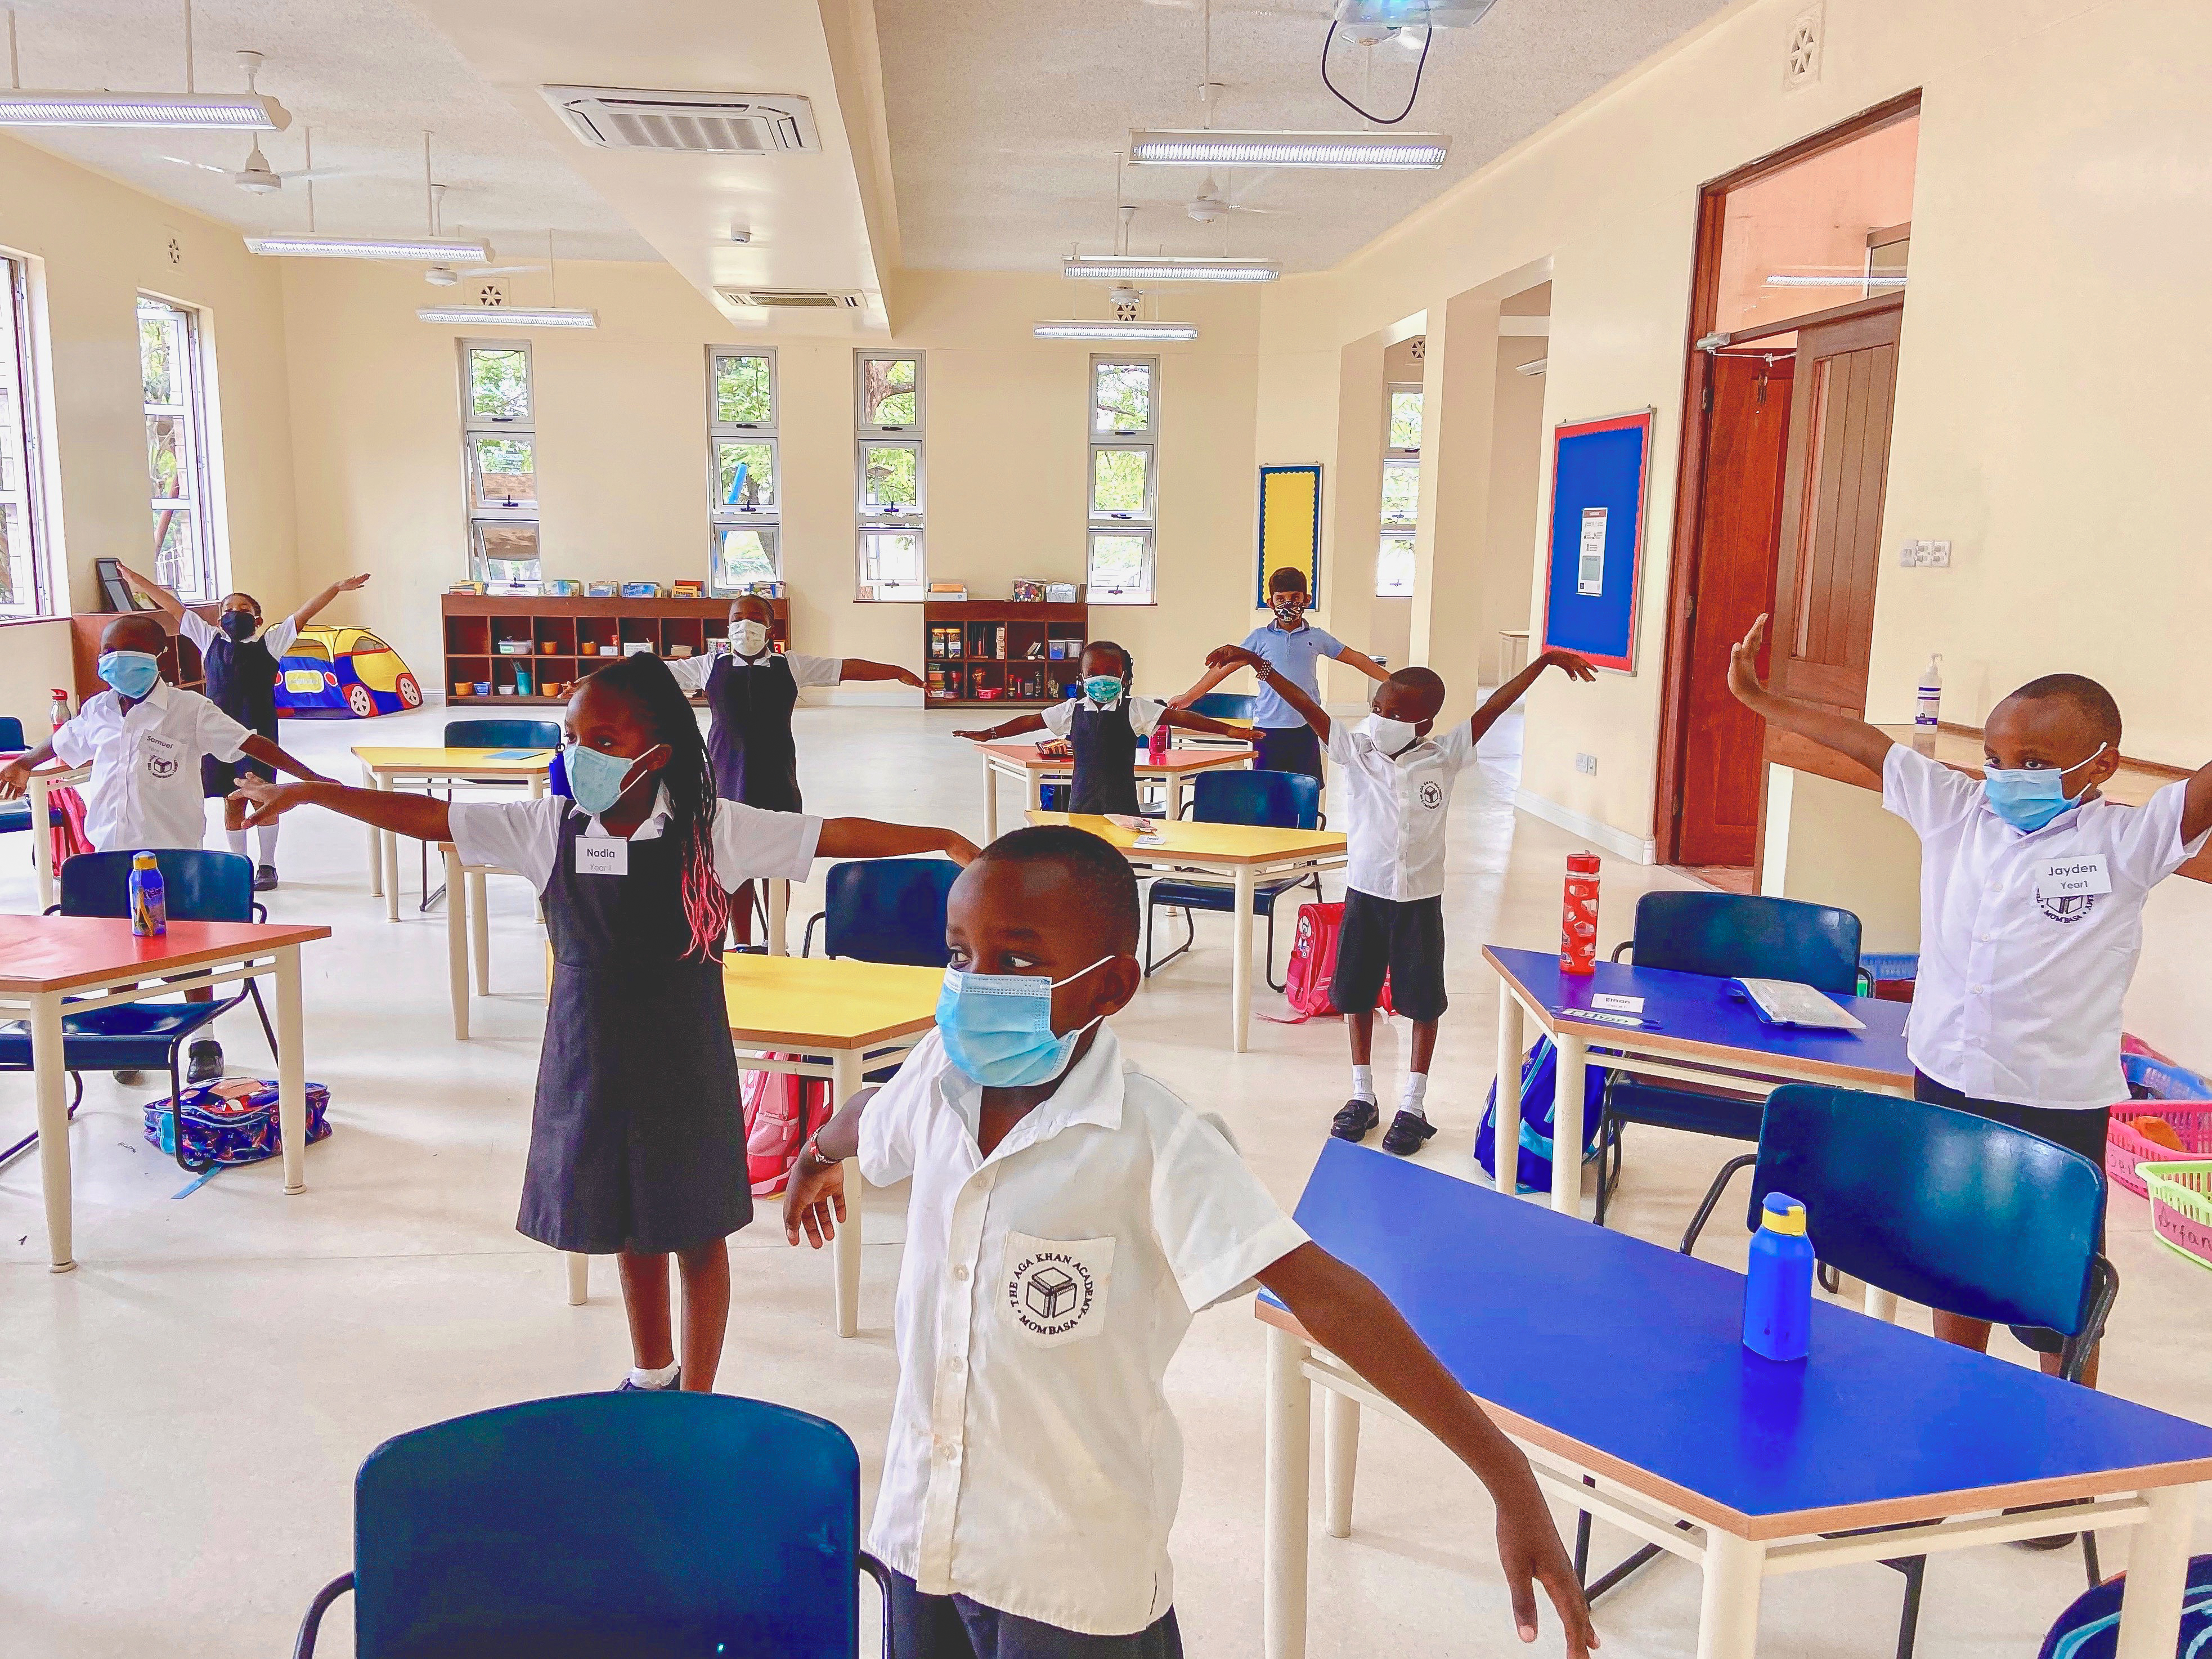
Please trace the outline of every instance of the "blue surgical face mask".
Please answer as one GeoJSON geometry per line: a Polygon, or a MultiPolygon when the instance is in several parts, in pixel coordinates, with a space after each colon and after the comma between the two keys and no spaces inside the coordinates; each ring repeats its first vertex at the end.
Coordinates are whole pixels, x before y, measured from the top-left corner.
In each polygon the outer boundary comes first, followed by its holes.
{"type": "Polygon", "coordinates": [[[572,800],[592,817],[602,817],[612,808],[622,796],[636,759],[618,757],[571,743],[564,747],[563,758],[572,800]]]}
{"type": "Polygon", "coordinates": [[[2068,797],[2063,790],[2064,774],[2094,761],[2108,745],[2104,744],[2075,768],[2008,769],[1984,768],[1984,798],[1994,813],[2010,826],[2027,834],[2040,829],[2079,801],[2080,796],[2068,797]]]}
{"type": "Polygon", "coordinates": [[[1088,700],[1098,708],[1110,708],[1121,694],[1123,688],[1121,679],[1113,676],[1091,676],[1084,680],[1084,690],[1088,700]]]}
{"type": "Polygon", "coordinates": [[[152,653],[131,650],[112,650],[102,653],[97,660],[97,671],[100,678],[121,696],[132,700],[143,699],[159,681],[159,659],[152,653]]]}
{"type": "Polygon", "coordinates": [[[1094,1021],[1063,1035],[1054,1035],[1051,1023],[1053,991],[1115,958],[1109,956],[1060,981],[1033,975],[984,975],[948,967],[934,1015],[947,1056],[956,1067],[981,1085],[989,1088],[1020,1088],[1051,1081],[1065,1070],[1076,1043],[1094,1021]]]}

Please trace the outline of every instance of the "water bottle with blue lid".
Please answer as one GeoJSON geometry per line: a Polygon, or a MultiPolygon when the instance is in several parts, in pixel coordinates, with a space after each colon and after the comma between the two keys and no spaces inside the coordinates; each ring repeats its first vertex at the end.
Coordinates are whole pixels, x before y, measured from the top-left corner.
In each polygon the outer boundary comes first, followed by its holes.
{"type": "Polygon", "coordinates": [[[1808,1355],[1814,1254],[1808,1235],[1805,1206],[1793,1196],[1779,1191],[1770,1193],[1763,1202],[1760,1226],[1751,1242],[1744,1306],[1742,1341],[1746,1346],[1767,1359],[1780,1361],[1801,1360],[1808,1355]]]}

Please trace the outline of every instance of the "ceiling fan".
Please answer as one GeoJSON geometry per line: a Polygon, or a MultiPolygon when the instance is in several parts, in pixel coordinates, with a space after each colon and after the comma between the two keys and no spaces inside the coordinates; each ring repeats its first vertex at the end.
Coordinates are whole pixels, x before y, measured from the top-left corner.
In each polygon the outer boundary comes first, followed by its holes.
{"type": "MultiPolygon", "coordinates": [[[[448,186],[441,183],[430,185],[429,233],[433,238],[443,237],[442,209],[444,195],[448,186]]],[[[461,274],[450,266],[442,264],[430,266],[424,271],[424,281],[434,287],[451,287],[461,281],[461,274]]],[[[531,263],[484,267],[471,266],[467,273],[471,278],[519,273],[544,268],[540,264],[531,263]]]]}
{"type": "Polygon", "coordinates": [[[1201,224],[1212,224],[1232,213],[1276,214],[1285,210],[1248,205],[1236,201],[1224,192],[1209,173],[1194,197],[1185,205],[1184,211],[1190,219],[1201,224]]]}
{"type": "MultiPolygon", "coordinates": [[[[261,150],[257,136],[250,140],[250,150],[243,166],[237,170],[182,156],[164,155],[159,160],[228,176],[238,187],[252,194],[268,194],[281,191],[287,180],[309,180],[349,176],[349,170],[307,168],[281,173],[272,167],[261,150]]],[[[245,73],[249,94],[258,95],[255,81],[264,58],[258,51],[245,50],[234,54],[245,73]]]]}

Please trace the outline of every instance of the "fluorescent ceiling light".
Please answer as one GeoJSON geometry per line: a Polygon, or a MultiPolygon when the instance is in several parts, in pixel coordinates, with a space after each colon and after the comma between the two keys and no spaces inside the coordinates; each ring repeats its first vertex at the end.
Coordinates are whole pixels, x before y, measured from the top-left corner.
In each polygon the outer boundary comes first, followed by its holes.
{"type": "Polygon", "coordinates": [[[1786,288],[1841,288],[1899,287],[1906,284],[1907,277],[1900,274],[1853,275],[1790,275],[1778,274],[1765,277],[1765,285],[1786,288]]]}
{"type": "Polygon", "coordinates": [[[447,306],[419,307],[417,318],[424,322],[471,327],[483,325],[561,328],[597,328],[596,310],[557,308],[471,306],[447,306]]]}
{"type": "Polygon", "coordinates": [[[1033,325],[1034,337],[1042,339],[1188,341],[1197,339],[1199,329],[1194,323],[1151,320],[1091,319],[1040,321],[1033,325]]]}
{"type": "Polygon", "coordinates": [[[1246,131],[1132,130],[1127,158],[1132,164],[1196,166],[1261,166],[1299,168],[1417,169],[1439,167],[1447,157],[1451,139],[1442,134],[1369,131],[1325,132],[1249,131],[1246,131]]]}
{"type": "Polygon", "coordinates": [[[398,259],[449,264],[489,263],[493,252],[486,241],[433,237],[385,238],[324,234],[276,234],[246,238],[247,248],[258,255],[398,259]]]}
{"type": "Polygon", "coordinates": [[[225,94],[146,94],[90,91],[0,89],[0,126],[40,126],[283,130],[290,125],[290,115],[276,100],[248,92],[225,94]]]}
{"type": "Polygon", "coordinates": [[[1192,281],[1263,282],[1278,280],[1281,272],[1277,260],[1205,256],[1072,256],[1064,262],[1063,273],[1066,277],[1132,283],[1192,281]]]}

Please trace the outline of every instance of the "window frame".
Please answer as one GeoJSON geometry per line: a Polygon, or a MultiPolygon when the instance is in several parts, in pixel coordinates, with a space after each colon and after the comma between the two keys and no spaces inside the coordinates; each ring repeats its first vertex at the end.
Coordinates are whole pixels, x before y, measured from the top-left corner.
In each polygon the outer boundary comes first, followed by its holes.
{"type": "Polygon", "coordinates": [[[926,427],[926,356],[922,351],[866,348],[854,352],[855,430],[860,434],[914,434],[918,439],[926,427]],[[915,417],[910,424],[896,426],[868,422],[866,416],[866,365],[872,362],[912,362],[915,365],[915,417]]]}
{"type": "Polygon", "coordinates": [[[708,591],[713,597],[727,598],[740,591],[724,581],[723,541],[732,531],[751,531],[762,536],[771,573],[765,580],[782,580],[781,529],[782,473],[780,440],[781,391],[776,349],[770,346],[732,343],[706,347],[708,550],[708,591]],[[721,419],[718,388],[718,362],[729,358],[757,358],[767,363],[769,416],[765,422],[731,422],[721,419]],[[729,505],[722,498],[720,457],[725,443],[757,444],[766,447],[772,499],[765,507],[748,507],[729,505]]]}
{"type": "Polygon", "coordinates": [[[542,457],[537,447],[537,407],[534,355],[527,337],[496,339],[463,336],[455,340],[461,404],[462,485],[471,579],[485,583],[487,592],[534,594],[542,592],[544,568],[542,507],[542,457]],[[483,437],[519,434],[527,439],[530,446],[533,494],[526,502],[494,504],[480,500],[477,441],[483,437]],[[476,351],[519,352],[522,356],[526,413],[520,418],[478,416],[475,408],[471,355],[476,351]],[[538,574],[534,581],[494,581],[485,546],[486,532],[497,526],[527,524],[533,532],[538,574]]]}
{"type": "Polygon", "coordinates": [[[1092,605],[1148,605],[1156,604],[1161,411],[1164,379],[1162,359],[1155,354],[1095,353],[1087,361],[1085,421],[1087,447],[1085,481],[1085,600],[1092,605]],[[1143,367],[1149,375],[1146,422],[1139,429],[1098,430],[1100,374],[1106,368],[1143,367]],[[1097,500],[1099,459],[1103,452],[1139,452],[1145,458],[1145,499],[1139,512],[1101,511],[1097,500]],[[1140,586],[1120,588],[1101,586],[1097,580],[1097,549],[1103,537],[1141,539],[1140,586]]]}
{"type": "Polygon", "coordinates": [[[31,261],[24,256],[0,252],[0,277],[7,284],[8,327],[13,349],[15,409],[21,474],[14,489],[0,484],[0,513],[14,507],[25,544],[25,564],[31,588],[28,600],[0,601],[0,617],[38,617],[58,614],[48,560],[45,492],[45,459],[40,427],[42,407],[33,341],[31,301],[31,261]]]}
{"type": "Polygon", "coordinates": [[[1401,538],[1417,540],[1420,524],[1419,497],[1421,446],[1394,446],[1390,441],[1395,398],[1404,393],[1423,398],[1421,436],[1425,437],[1425,384],[1421,381],[1386,383],[1382,404],[1383,440],[1382,478],[1385,487],[1378,501],[1379,534],[1376,546],[1374,598],[1412,598],[1417,578],[1402,589],[1385,586],[1382,574],[1382,552],[1388,543],[1401,538]],[[1387,509],[1388,482],[1394,471],[1401,472],[1410,466],[1415,477],[1415,507],[1410,519],[1390,518],[1387,509]]]}
{"type": "Polygon", "coordinates": [[[921,603],[928,593],[928,544],[927,531],[928,490],[926,431],[926,354],[919,350],[865,349],[854,351],[854,434],[855,598],[861,603],[921,603]],[[868,421],[866,366],[871,362],[913,362],[915,418],[910,424],[894,426],[868,421]],[[868,504],[868,451],[893,448],[910,451],[914,457],[915,503],[909,508],[868,504]],[[918,574],[913,583],[893,583],[890,592],[871,568],[871,538],[888,532],[910,534],[915,538],[918,574]]]}
{"type": "MultiPolygon", "coordinates": [[[[136,295],[133,317],[142,319],[150,308],[178,319],[181,364],[172,371],[181,377],[180,395],[173,404],[156,405],[143,399],[143,340],[140,341],[142,406],[147,419],[173,414],[178,421],[181,450],[176,471],[181,491],[177,496],[155,496],[152,489],[150,441],[149,452],[149,513],[184,511],[191,529],[191,552],[199,580],[190,586],[174,579],[165,582],[185,604],[213,603],[223,598],[214,523],[213,470],[210,462],[204,321],[200,308],[142,289],[136,295]],[[191,493],[182,493],[188,479],[191,493]]],[[[154,546],[152,563],[158,580],[161,575],[161,542],[154,546]]]]}

